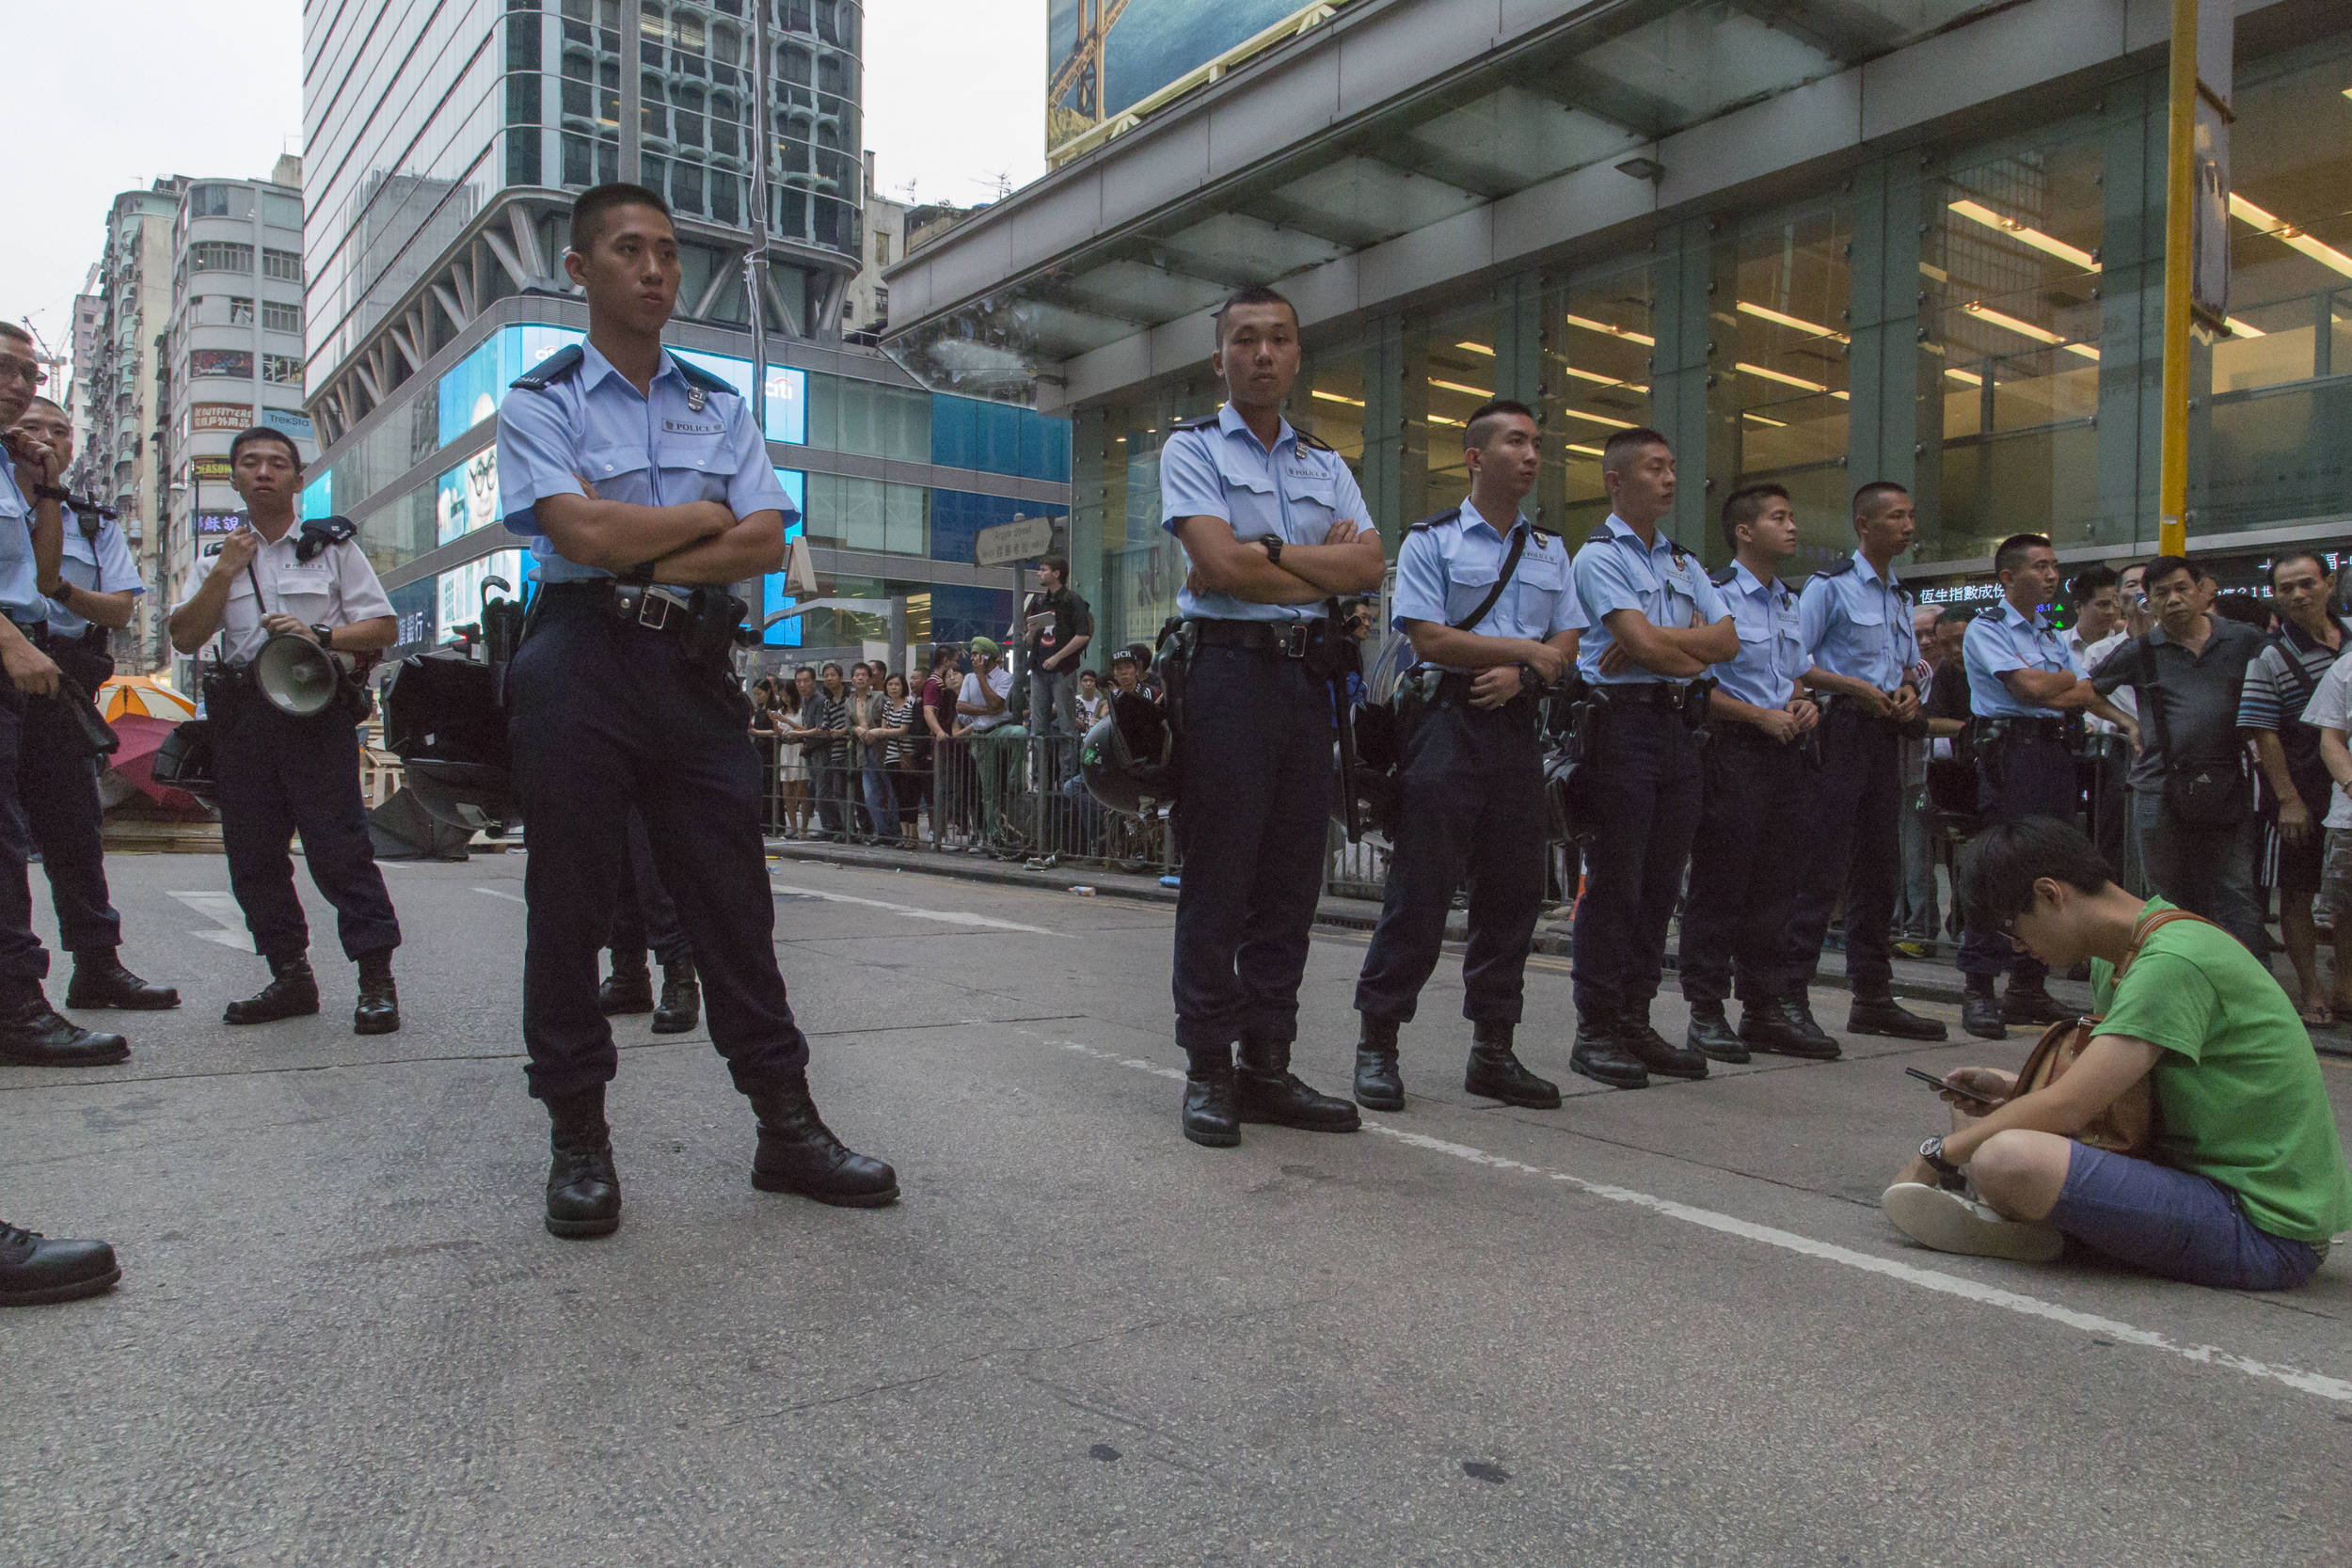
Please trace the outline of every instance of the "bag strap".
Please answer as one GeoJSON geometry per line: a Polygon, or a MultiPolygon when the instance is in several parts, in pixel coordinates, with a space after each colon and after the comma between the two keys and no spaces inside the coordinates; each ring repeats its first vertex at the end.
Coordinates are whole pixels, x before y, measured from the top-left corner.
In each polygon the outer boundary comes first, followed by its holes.
{"type": "Polygon", "coordinates": [[[1530,526],[1522,522],[1514,531],[1502,568],[1494,586],[1474,610],[1463,619],[1450,623],[1450,629],[1466,632],[1485,619],[1498,602],[1514,577],[1532,531],[1530,526]]]}
{"type": "MultiPolygon", "coordinates": [[[[2117,966],[2110,983],[2111,988],[2118,986],[2148,939],[2158,929],[2176,921],[2186,920],[2211,925],[2215,923],[2185,910],[2172,909],[2146,916],[2137,925],[2122,962],[2117,966]]],[[[2103,1012],[2085,1015],[2087,1022],[2095,1022],[2104,1020],[2103,1012]]]]}

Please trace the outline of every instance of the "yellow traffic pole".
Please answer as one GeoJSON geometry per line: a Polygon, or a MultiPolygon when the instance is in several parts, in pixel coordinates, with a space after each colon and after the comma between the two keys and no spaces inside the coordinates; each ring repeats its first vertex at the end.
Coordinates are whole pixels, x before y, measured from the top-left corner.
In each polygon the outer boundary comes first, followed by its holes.
{"type": "Polygon", "coordinates": [[[2199,0],[2172,0],[2170,50],[2164,310],[2159,553],[2179,554],[2185,552],[2192,275],[2193,148],[2198,74],[2199,0]]]}

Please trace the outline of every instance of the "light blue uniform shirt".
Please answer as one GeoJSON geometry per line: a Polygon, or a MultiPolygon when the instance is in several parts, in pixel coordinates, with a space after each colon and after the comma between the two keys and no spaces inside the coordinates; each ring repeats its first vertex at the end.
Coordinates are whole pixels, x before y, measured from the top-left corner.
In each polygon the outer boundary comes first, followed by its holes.
{"type": "Polygon", "coordinates": [[[1727,578],[1717,585],[1726,599],[1741,642],[1738,659],[1710,667],[1723,694],[1762,708],[1783,708],[1796,693],[1793,683],[1811,666],[1803,637],[1798,597],[1776,577],[1768,582],[1758,579],[1744,563],[1735,562],[1727,578]]]}
{"type": "Polygon", "coordinates": [[[2011,693],[2000,677],[2006,672],[2031,670],[2075,673],[2064,638],[2036,612],[2029,616],[2004,599],[1996,611],[1978,616],[1968,626],[1963,641],[1972,713],[1988,718],[2062,717],[2062,710],[2024,702],[2011,693]]]}
{"type": "Polygon", "coordinates": [[[584,343],[582,361],[569,375],[538,391],[514,388],[502,400],[498,417],[498,470],[506,528],[530,539],[535,578],[542,584],[612,576],[606,570],[569,561],[555,549],[535,515],[535,504],[547,496],[583,494],[578,476],[587,476],[602,499],[665,508],[703,500],[720,500],[739,518],[763,511],[780,511],[787,526],[799,515],[776,477],[747,402],[732,389],[715,390],[688,379],[667,350],[644,397],[590,343],[584,343]]]}
{"type": "Polygon", "coordinates": [[[1655,626],[1677,628],[1717,623],[1730,613],[1723,597],[1707,576],[1697,557],[1684,551],[1661,531],[1646,548],[1629,525],[1612,513],[1603,528],[1607,537],[1588,541],[1573,557],[1573,578],[1589,629],[1580,641],[1579,671],[1592,684],[1650,684],[1671,680],[1632,663],[1622,673],[1602,674],[1598,660],[1615,641],[1607,629],[1605,616],[1622,609],[1637,610],[1655,626]]]}
{"type": "Polygon", "coordinates": [[[1910,603],[1891,571],[1883,578],[1857,549],[1850,570],[1815,575],[1804,587],[1800,607],[1804,640],[1812,662],[1832,673],[1861,679],[1890,694],[1910,680],[1919,654],[1910,603]]]}
{"type": "MultiPolygon", "coordinates": [[[[117,520],[102,519],[95,541],[85,537],[78,517],[69,510],[64,521],[60,574],[68,582],[87,591],[110,594],[126,590],[142,595],[146,589],[117,520]]],[[[46,602],[47,626],[52,635],[77,639],[88,628],[89,621],[52,600],[46,602]]]]}
{"type": "MultiPolygon", "coordinates": [[[[1349,518],[1369,531],[1372,526],[1360,490],[1343,460],[1330,449],[1302,441],[1287,420],[1282,421],[1271,451],[1260,442],[1229,402],[1212,425],[1177,429],[1165,440],[1159,460],[1164,528],[1173,535],[1178,518],[1202,516],[1224,520],[1244,544],[1276,534],[1286,544],[1321,545],[1333,522],[1349,518]]],[[[1321,617],[1323,604],[1259,604],[1218,591],[1197,592],[1187,586],[1178,593],[1178,614],[1184,619],[1285,621],[1321,617]]]]}
{"type": "Polygon", "coordinates": [[[38,590],[38,576],[31,540],[32,506],[16,483],[13,462],[0,452],[0,610],[23,625],[37,626],[44,620],[46,601],[38,590]]]}
{"type": "MultiPolygon", "coordinates": [[[[1399,549],[1391,626],[1402,632],[1407,619],[1450,626],[1477,610],[1494,587],[1509,553],[1509,533],[1500,532],[1466,499],[1453,517],[1410,531],[1399,549]]],[[[1513,531],[1525,531],[1530,536],[1509,583],[1486,616],[1466,630],[1477,635],[1542,641],[1587,624],[1571,578],[1569,554],[1558,537],[1534,529],[1522,517],[1515,521],[1513,531]]]]}

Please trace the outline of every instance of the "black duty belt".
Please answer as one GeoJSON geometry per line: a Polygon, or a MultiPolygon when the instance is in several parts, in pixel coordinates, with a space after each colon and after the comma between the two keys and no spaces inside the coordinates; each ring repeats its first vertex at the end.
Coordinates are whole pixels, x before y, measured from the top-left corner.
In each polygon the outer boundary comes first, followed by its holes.
{"type": "Polygon", "coordinates": [[[2068,721],[2062,719],[2042,717],[2009,717],[1984,721],[1990,741],[1995,744],[2010,739],[2028,739],[2055,744],[2066,744],[2069,740],[2068,721]]]}
{"type": "Polygon", "coordinates": [[[1508,700],[1490,708],[1479,708],[1472,701],[1476,673],[1446,671],[1438,673],[1429,700],[1435,705],[1456,706],[1477,714],[1491,714],[1515,721],[1534,719],[1540,699],[1537,694],[1524,686],[1508,700]]]}
{"type": "Polygon", "coordinates": [[[1682,713],[1689,700],[1683,683],[1661,682],[1594,684],[1590,688],[1592,698],[1604,706],[1645,707],[1677,715],[1682,713]]]}
{"type": "Polygon", "coordinates": [[[1758,725],[1732,721],[1724,721],[1710,726],[1710,734],[1715,740],[1773,752],[1795,751],[1803,742],[1781,742],[1758,725]]]}
{"type": "Polygon", "coordinates": [[[1279,622],[1204,619],[1194,622],[1200,645],[1270,654],[1295,659],[1305,659],[1312,643],[1316,622],[1298,620],[1279,622]]]}
{"type": "Polygon", "coordinates": [[[547,584],[541,591],[549,612],[577,616],[601,612],[617,621],[652,630],[682,635],[691,627],[694,618],[689,594],[661,585],[624,581],[616,578],[592,578],[547,584]]]}
{"type": "Polygon", "coordinates": [[[44,622],[37,630],[28,632],[29,639],[43,648],[80,649],[101,654],[109,652],[108,628],[94,623],[87,626],[82,633],[70,636],[55,632],[44,622]]]}

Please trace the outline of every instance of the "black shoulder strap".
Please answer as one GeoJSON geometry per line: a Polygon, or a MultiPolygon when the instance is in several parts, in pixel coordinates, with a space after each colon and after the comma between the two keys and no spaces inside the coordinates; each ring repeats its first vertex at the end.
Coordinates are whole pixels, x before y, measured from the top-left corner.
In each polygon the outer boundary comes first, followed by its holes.
{"type": "Polygon", "coordinates": [[[1514,530],[1508,553],[1494,586],[1475,609],[1467,617],[1449,624],[1452,629],[1467,631],[1478,624],[1492,610],[1514,576],[1528,541],[1529,530],[1522,528],[1514,530]]]}
{"type": "Polygon", "coordinates": [[[1737,574],[1737,562],[1711,577],[1710,580],[1718,587],[1729,586],[1734,580],[1737,574]]]}
{"type": "Polygon", "coordinates": [[[1295,439],[1297,445],[1328,452],[1334,452],[1335,449],[1310,432],[1293,425],[1295,439]]]}
{"type": "Polygon", "coordinates": [[[356,526],[347,518],[337,515],[322,518],[307,519],[302,524],[296,545],[297,562],[308,562],[332,546],[351,539],[356,534],[356,526]]]}
{"type": "Polygon", "coordinates": [[[735,387],[715,374],[673,354],[672,357],[684,378],[691,386],[698,386],[707,391],[737,396],[741,395],[735,387]]]}
{"type": "Polygon", "coordinates": [[[1184,431],[1201,430],[1216,426],[1222,414],[1211,414],[1191,420],[1177,421],[1170,426],[1170,434],[1184,431]]]}
{"type": "Polygon", "coordinates": [[[1604,523],[1584,540],[1587,546],[1608,543],[1612,536],[1604,523]]]}
{"type": "Polygon", "coordinates": [[[575,373],[585,356],[581,345],[575,343],[560,349],[538,366],[510,383],[510,388],[536,391],[541,391],[575,373]]]}
{"type": "Polygon", "coordinates": [[[1442,526],[1458,518],[1461,507],[1455,506],[1433,515],[1408,526],[1403,532],[1408,534],[1425,529],[1442,526]]]}
{"type": "Polygon", "coordinates": [[[1849,555],[1835,564],[1822,570],[1815,575],[1825,578],[1834,578],[1851,573],[1854,570],[1854,559],[1849,555]]]}
{"type": "Polygon", "coordinates": [[[2280,652],[2288,679],[2294,683],[2296,695],[2296,712],[2292,717],[2299,722],[2302,709],[2307,706],[2315,690],[2315,685],[2309,676],[2296,649],[2285,630],[2271,634],[2266,641],[2280,652]]]}

